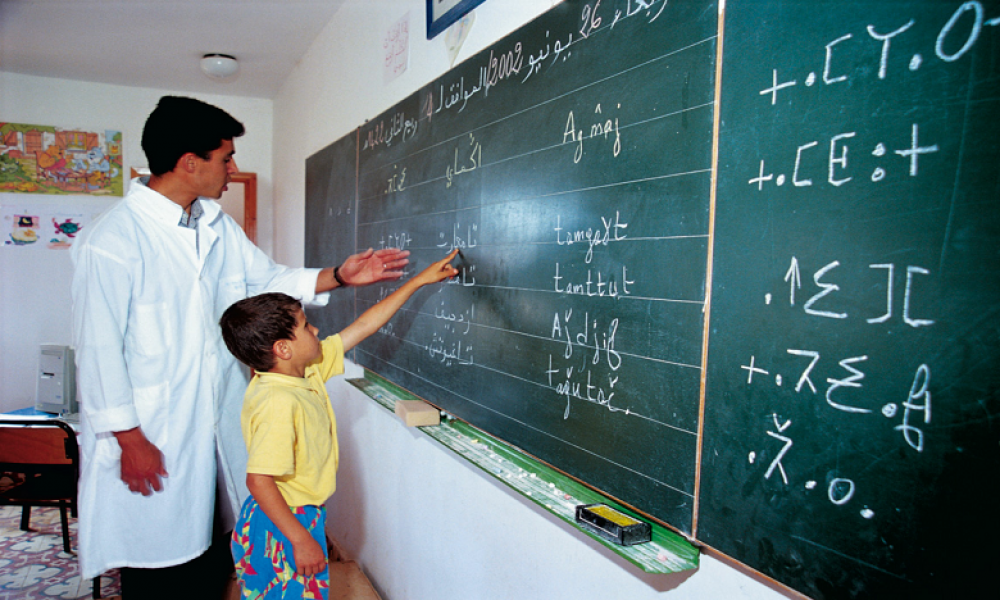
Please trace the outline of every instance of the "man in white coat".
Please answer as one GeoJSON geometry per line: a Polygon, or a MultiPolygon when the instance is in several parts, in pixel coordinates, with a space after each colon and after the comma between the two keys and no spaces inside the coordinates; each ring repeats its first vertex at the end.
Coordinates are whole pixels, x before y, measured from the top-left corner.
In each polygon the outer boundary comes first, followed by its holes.
{"type": "Polygon", "coordinates": [[[223,110],[190,98],[162,97],[145,124],[142,141],[152,176],[132,181],[128,194],[91,224],[74,246],[73,316],[80,395],[82,462],[79,495],[79,545],[82,578],[90,579],[111,568],[121,568],[123,600],[162,598],[221,598],[232,564],[224,532],[232,530],[232,518],[247,495],[245,484],[246,451],[240,429],[240,409],[249,374],[226,350],[217,320],[234,301],[266,291],[283,291],[307,304],[324,305],[332,288],[400,278],[408,253],[394,250],[368,251],[351,257],[338,268],[294,269],[274,264],[216,203],[236,168],[233,140],[244,133],[243,126],[223,110]]]}

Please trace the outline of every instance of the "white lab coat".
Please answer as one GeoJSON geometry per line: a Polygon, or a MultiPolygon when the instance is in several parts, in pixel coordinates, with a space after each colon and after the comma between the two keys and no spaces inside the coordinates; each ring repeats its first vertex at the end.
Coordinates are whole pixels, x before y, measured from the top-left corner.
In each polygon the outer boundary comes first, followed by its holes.
{"type": "Polygon", "coordinates": [[[73,313],[81,418],[81,474],[79,490],[79,540],[81,575],[86,580],[114,567],[159,568],[183,563],[202,554],[210,546],[218,459],[234,515],[248,494],[245,484],[246,450],[240,427],[240,411],[249,373],[225,348],[218,321],[224,309],[237,300],[266,291],[283,291],[309,304],[326,304],[327,294],[314,294],[318,269],[292,269],[277,265],[248,240],[237,224],[212,200],[200,199],[204,212],[197,226],[200,251],[196,251],[195,230],[180,227],[181,207],[135,180],[128,194],[91,224],[74,245],[73,313]],[[167,472],[162,491],[147,497],[131,492],[120,478],[120,448],[111,432],[138,427],[162,451],[167,472]]]}

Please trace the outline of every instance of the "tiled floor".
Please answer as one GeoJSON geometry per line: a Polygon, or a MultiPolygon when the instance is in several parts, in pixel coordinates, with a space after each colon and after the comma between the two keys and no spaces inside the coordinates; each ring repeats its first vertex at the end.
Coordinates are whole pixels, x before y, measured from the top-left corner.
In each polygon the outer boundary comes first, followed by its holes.
{"type": "MultiPolygon", "coordinates": [[[[80,580],[76,554],[68,554],[63,551],[59,513],[58,509],[42,508],[32,508],[30,523],[31,532],[19,530],[21,507],[4,506],[0,508],[0,600],[35,600],[92,598],[93,580],[80,580]]],[[[117,572],[112,571],[102,578],[102,596],[106,598],[118,593],[119,587],[117,572]]],[[[75,548],[76,538],[76,519],[70,518],[71,547],[75,548]]]]}

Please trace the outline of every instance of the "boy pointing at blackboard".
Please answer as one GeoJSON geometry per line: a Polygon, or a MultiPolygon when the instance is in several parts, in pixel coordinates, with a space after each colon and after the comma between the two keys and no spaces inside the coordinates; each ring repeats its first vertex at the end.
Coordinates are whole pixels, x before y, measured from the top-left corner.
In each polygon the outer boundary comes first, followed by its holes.
{"type": "Polygon", "coordinates": [[[248,452],[247,485],[251,493],[244,504],[234,530],[231,546],[243,597],[328,598],[328,575],[325,545],[325,502],[335,491],[338,454],[335,420],[324,382],[343,371],[344,353],[381,328],[419,288],[457,275],[458,271],[449,262],[459,253],[457,249],[430,266],[366,312],[344,330],[320,342],[316,328],[307,322],[300,302],[282,293],[268,293],[241,300],[227,309],[220,320],[223,338],[231,353],[256,372],[247,389],[241,417],[242,428],[248,452]]]}

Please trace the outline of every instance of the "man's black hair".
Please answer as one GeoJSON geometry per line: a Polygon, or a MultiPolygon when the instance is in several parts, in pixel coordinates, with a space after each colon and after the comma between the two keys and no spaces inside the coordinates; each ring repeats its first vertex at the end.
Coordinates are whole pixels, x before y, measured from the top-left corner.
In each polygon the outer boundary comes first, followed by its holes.
{"type": "Polygon", "coordinates": [[[182,156],[189,152],[207,160],[211,152],[219,148],[225,140],[231,140],[244,134],[245,128],[242,124],[222,109],[193,98],[173,96],[163,96],[147,119],[143,131],[141,144],[148,161],[151,173],[158,177],[173,170],[182,156]]]}

